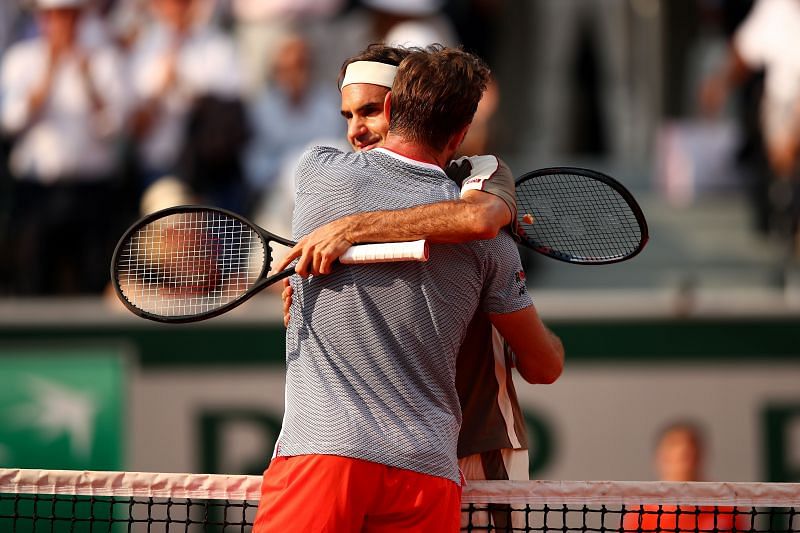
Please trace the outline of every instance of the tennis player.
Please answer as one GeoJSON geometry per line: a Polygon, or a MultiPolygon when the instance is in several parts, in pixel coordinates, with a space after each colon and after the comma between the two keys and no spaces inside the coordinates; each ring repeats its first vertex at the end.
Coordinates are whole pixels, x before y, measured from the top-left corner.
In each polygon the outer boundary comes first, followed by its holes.
{"type": "MultiPolygon", "coordinates": [[[[301,272],[323,273],[353,243],[412,240],[424,238],[432,242],[464,242],[493,235],[516,219],[514,181],[510,169],[495,156],[476,156],[453,161],[446,170],[451,179],[462,184],[461,198],[450,202],[430,204],[397,211],[381,211],[351,215],[325,225],[303,238],[284,261],[284,267],[300,256],[301,272]]],[[[458,444],[459,465],[466,479],[529,480],[529,456],[526,430],[512,378],[512,355],[485,313],[478,312],[470,324],[457,361],[456,381],[463,417],[458,444]]],[[[342,115],[348,122],[348,140],[355,151],[365,150],[382,145],[390,125],[382,113],[384,99],[391,87],[398,63],[409,53],[408,49],[375,44],[345,62],[338,77],[342,96],[342,115]]],[[[292,289],[287,280],[284,292],[284,323],[288,324],[292,289]]],[[[494,513],[493,525],[501,531],[507,524],[507,515],[499,506],[494,513]]],[[[523,377],[534,384],[540,378],[527,372],[523,377]]]]}
{"type": "MultiPolygon", "coordinates": [[[[361,530],[456,531],[459,527],[460,478],[456,458],[456,442],[461,416],[454,381],[456,355],[473,312],[480,306],[522,359],[538,367],[543,383],[555,380],[563,367],[562,347],[544,329],[528,296],[514,240],[503,232],[497,238],[460,245],[434,245],[429,263],[399,263],[379,267],[343,266],[328,276],[293,280],[297,310],[287,332],[287,400],[284,422],[272,463],[266,473],[255,530],[361,530]]],[[[393,117],[383,148],[351,154],[320,146],[306,153],[297,170],[297,199],[293,223],[295,236],[305,235],[321,224],[357,212],[458,199],[459,189],[442,171],[464,137],[488,77],[488,70],[473,56],[455,49],[411,52],[397,71],[393,91],[385,98],[384,115],[393,117]],[[430,113],[417,113],[429,104],[430,113]]]]}

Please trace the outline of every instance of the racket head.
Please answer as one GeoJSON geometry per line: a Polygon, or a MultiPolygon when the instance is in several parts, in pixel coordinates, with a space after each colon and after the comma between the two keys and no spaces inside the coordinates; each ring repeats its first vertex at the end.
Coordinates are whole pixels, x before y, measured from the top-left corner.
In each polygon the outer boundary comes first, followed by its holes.
{"type": "Polygon", "coordinates": [[[118,242],[111,260],[111,278],[116,294],[127,308],[138,316],[159,322],[178,323],[197,321],[216,316],[240,304],[266,285],[272,257],[271,249],[263,235],[263,231],[239,215],[226,210],[205,206],[176,206],[147,215],[132,225],[118,242]]]}
{"type": "Polygon", "coordinates": [[[593,265],[608,264],[628,260],[641,252],[649,238],[648,227],[644,214],[634,197],[620,182],[600,172],[578,167],[552,167],[533,171],[525,174],[516,180],[517,219],[517,232],[522,244],[546,256],[569,263],[593,265]]]}

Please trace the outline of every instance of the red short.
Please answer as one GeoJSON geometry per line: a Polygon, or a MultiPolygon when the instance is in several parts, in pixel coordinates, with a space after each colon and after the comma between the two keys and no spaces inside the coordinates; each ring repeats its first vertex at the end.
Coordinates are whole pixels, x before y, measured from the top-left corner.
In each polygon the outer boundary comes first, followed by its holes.
{"type": "Polygon", "coordinates": [[[305,455],[292,457],[275,457],[265,472],[253,533],[282,532],[380,532],[454,532],[459,531],[461,486],[447,479],[362,460],[330,455],[305,455]]]}

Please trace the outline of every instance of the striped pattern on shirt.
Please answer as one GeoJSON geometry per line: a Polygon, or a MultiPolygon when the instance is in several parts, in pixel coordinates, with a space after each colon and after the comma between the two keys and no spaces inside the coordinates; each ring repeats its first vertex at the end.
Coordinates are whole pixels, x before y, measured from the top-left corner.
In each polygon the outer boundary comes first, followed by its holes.
{"type": "MultiPolygon", "coordinates": [[[[432,245],[428,263],[407,262],[378,265],[337,265],[331,275],[292,280],[294,294],[287,337],[286,405],[283,426],[276,448],[276,455],[333,454],[362,459],[460,481],[455,452],[461,416],[455,385],[456,356],[475,310],[498,313],[514,312],[532,304],[524,283],[520,280],[521,262],[512,237],[504,234],[495,239],[460,245],[432,245]]],[[[459,188],[437,167],[413,161],[380,149],[359,153],[345,153],[333,148],[317,147],[306,152],[298,165],[293,233],[295,239],[332,220],[360,211],[394,209],[458,198],[459,188]]]]}

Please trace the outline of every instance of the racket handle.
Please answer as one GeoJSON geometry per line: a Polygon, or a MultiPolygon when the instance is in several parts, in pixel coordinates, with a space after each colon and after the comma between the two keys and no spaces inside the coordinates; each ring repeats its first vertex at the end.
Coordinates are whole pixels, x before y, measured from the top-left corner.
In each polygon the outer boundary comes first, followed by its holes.
{"type": "Polygon", "coordinates": [[[427,261],[429,256],[428,244],[426,240],[417,240],[417,241],[393,243],[383,243],[359,245],[351,246],[338,260],[344,264],[374,263],[404,261],[427,261]]]}

